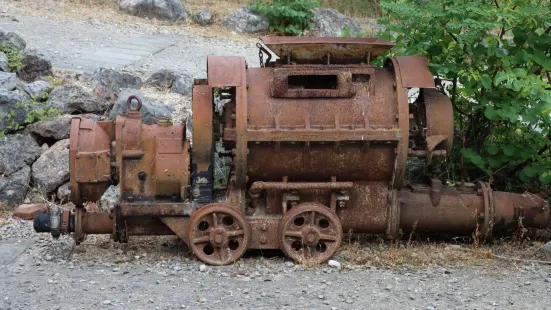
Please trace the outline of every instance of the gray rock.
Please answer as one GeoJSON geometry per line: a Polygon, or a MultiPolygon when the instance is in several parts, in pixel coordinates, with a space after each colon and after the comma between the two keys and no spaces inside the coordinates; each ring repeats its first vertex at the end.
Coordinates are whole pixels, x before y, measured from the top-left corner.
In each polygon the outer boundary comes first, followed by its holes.
{"type": "Polygon", "coordinates": [[[83,87],[78,85],[62,85],[54,88],[51,92],[47,101],[49,106],[57,108],[62,113],[71,114],[75,112],[99,112],[105,110],[107,107],[106,103],[102,99],[83,87]]]}
{"type": "Polygon", "coordinates": [[[0,71],[8,72],[9,71],[8,62],[7,56],[2,52],[0,52],[0,71]]]}
{"type": "Polygon", "coordinates": [[[59,187],[57,190],[57,197],[60,201],[65,202],[69,201],[71,192],[69,188],[70,183],[68,182],[59,187]]]}
{"type": "Polygon", "coordinates": [[[15,89],[16,88],[16,84],[17,76],[15,73],[7,72],[0,72],[0,89],[6,90],[10,91],[15,89]]]}
{"type": "Polygon", "coordinates": [[[549,242],[547,242],[542,248],[542,250],[545,256],[545,258],[547,261],[551,261],[551,241],[549,242]]]}
{"type": "Polygon", "coordinates": [[[3,43],[11,45],[21,51],[24,51],[26,47],[26,43],[25,40],[15,33],[11,32],[5,33],[7,32],[0,31],[0,45],[4,44],[3,43]]]}
{"type": "Polygon", "coordinates": [[[47,192],[51,192],[69,180],[69,139],[65,139],[57,142],[39,157],[37,161],[32,166],[32,180],[35,186],[47,192]]]}
{"type": "Polygon", "coordinates": [[[129,73],[121,72],[111,69],[99,68],[90,75],[89,79],[94,87],[94,92],[99,95],[107,99],[111,99],[114,98],[116,93],[123,89],[128,88],[138,88],[142,85],[142,81],[140,78],[133,75],[129,73]]]}
{"type": "Polygon", "coordinates": [[[25,93],[19,90],[9,91],[0,89],[0,131],[13,131],[18,126],[25,125],[28,113],[40,107],[30,104],[30,97],[25,93]]]}
{"type": "Polygon", "coordinates": [[[242,7],[235,12],[231,14],[227,17],[223,23],[224,26],[234,31],[241,33],[248,33],[263,32],[269,30],[269,20],[265,17],[257,14],[253,12],[250,8],[246,7],[242,7]]]}
{"type": "Polygon", "coordinates": [[[314,12],[314,16],[312,26],[312,35],[318,37],[340,37],[345,28],[346,27],[350,27],[350,33],[353,37],[354,34],[359,34],[362,30],[361,24],[350,17],[343,14],[335,10],[326,8],[317,8],[314,12]]]}
{"type": "Polygon", "coordinates": [[[100,199],[100,209],[103,211],[108,212],[113,208],[119,203],[120,195],[120,187],[119,185],[113,186],[115,185],[111,185],[105,192],[100,199]]]}
{"type": "Polygon", "coordinates": [[[198,24],[202,26],[205,26],[213,23],[214,13],[212,10],[206,9],[201,9],[200,11],[193,16],[193,20],[198,24]]]}
{"type": "Polygon", "coordinates": [[[0,176],[0,209],[2,206],[10,208],[14,208],[23,202],[28,191],[31,173],[31,169],[27,166],[25,166],[9,176],[0,176]]]}
{"type": "Polygon", "coordinates": [[[43,55],[36,51],[33,50],[25,52],[25,56],[22,61],[23,67],[21,71],[17,73],[21,79],[28,82],[31,82],[46,76],[52,76],[52,65],[50,60],[46,59],[43,55]]]}
{"type": "Polygon", "coordinates": [[[145,85],[160,88],[167,89],[171,88],[174,82],[178,77],[178,76],[174,71],[166,69],[162,69],[154,73],[146,80],[145,85]]]}
{"type": "MultiPolygon", "coordinates": [[[[30,132],[38,136],[43,138],[47,138],[56,140],[60,140],[69,138],[71,121],[76,115],[62,115],[50,119],[41,121],[28,125],[27,128],[30,132]]],[[[79,117],[97,120],[100,120],[100,116],[93,114],[85,114],[77,116],[79,117]]]]}
{"type": "Polygon", "coordinates": [[[0,174],[9,175],[21,169],[25,166],[30,165],[41,155],[41,148],[31,136],[27,134],[14,134],[12,135],[7,135],[2,139],[0,141],[0,174]]]}
{"type": "Polygon", "coordinates": [[[120,0],[119,9],[124,12],[131,15],[142,17],[154,18],[162,20],[177,21],[185,21],[187,18],[183,2],[180,0],[120,0]]]}
{"type": "Polygon", "coordinates": [[[51,85],[52,84],[46,81],[39,80],[25,85],[24,90],[33,98],[38,101],[44,101],[46,98],[50,89],[51,85]]]}
{"type": "Polygon", "coordinates": [[[370,37],[376,37],[378,36],[378,32],[386,30],[386,26],[378,23],[378,19],[367,19],[364,23],[364,28],[366,31],[366,35],[370,37]]]}
{"type": "Polygon", "coordinates": [[[138,90],[132,89],[126,89],[121,92],[119,98],[115,104],[109,115],[109,119],[114,119],[117,115],[124,114],[128,113],[127,102],[128,97],[132,95],[138,96],[142,102],[141,115],[142,113],[142,121],[147,124],[155,124],[159,118],[170,118],[172,113],[172,107],[166,105],[161,103],[156,102],[149,98],[144,96],[144,93],[138,90]]]}
{"type": "Polygon", "coordinates": [[[171,90],[176,93],[178,93],[184,95],[191,95],[192,93],[192,89],[194,81],[194,78],[189,75],[185,74],[179,74],[177,78],[173,82],[171,90]]]}

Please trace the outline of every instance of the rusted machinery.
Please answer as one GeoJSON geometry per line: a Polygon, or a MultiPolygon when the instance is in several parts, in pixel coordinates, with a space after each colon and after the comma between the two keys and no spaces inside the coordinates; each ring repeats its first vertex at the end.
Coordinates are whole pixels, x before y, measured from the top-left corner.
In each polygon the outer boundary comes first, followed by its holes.
{"type": "Polygon", "coordinates": [[[70,155],[71,197],[76,206],[74,212],[62,212],[56,209],[35,219],[35,230],[54,234],[72,233],[77,243],[82,242],[87,234],[111,234],[114,240],[124,242],[134,235],[179,235],[201,261],[219,266],[236,261],[249,249],[280,249],[293,260],[319,262],[330,258],[338,250],[343,233],[385,233],[390,239],[410,230],[470,234],[476,231],[488,239],[495,232],[521,224],[525,227],[546,227],[551,216],[545,201],[535,196],[492,191],[487,183],[479,182],[476,188],[468,189],[446,187],[436,177],[428,184],[403,186],[408,156],[422,157],[428,162],[449,153],[453,138],[453,111],[449,98],[435,90],[433,77],[427,66],[427,59],[420,56],[393,57],[382,67],[374,67],[369,63],[393,46],[391,42],[369,38],[306,38],[266,37],[260,46],[260,68],[248,68],[243,57],[213,56],[207,59],[208,78],[195,80],[193,91],[193,141],[185,136],[185,126],[162,120],[155,124],[142,124],[139,98],[128,98],[129,112],[109,122],[74,118],[71,125],[70,155]],[[97,201],[108,187],[116,183],[121,184],[120,204],[109,213],[86,212],[85,201],[97,201]],[[419,87],[419,97],[410,105],[407,90],[419,87]],[[279,58],[271,62],[270,50],[279,58]]]}

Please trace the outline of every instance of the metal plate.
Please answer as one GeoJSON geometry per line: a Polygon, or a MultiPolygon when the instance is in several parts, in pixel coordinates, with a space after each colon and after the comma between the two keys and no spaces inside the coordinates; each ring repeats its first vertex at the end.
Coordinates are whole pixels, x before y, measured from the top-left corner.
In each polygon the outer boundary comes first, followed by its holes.
{"type": "Polygon", "coordinates": [[[394,43],[376,38],[334,38],[312,37],[276,37],[269,36],[261,38],[265,45],[281,59],[285,60],[289,54],[292,62],[301,63],[324,63],[325,58],[330,53],[330,64],[349,64],[367,62],[368,58],[373,59],[379,56],[389,50],[395,45],[394,43]]]}

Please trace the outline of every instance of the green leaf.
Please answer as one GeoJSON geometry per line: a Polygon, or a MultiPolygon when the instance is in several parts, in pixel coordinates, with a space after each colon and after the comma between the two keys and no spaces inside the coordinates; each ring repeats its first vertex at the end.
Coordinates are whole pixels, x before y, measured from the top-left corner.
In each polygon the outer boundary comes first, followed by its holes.
{"type": "Polygon", "coordinates": [[[531,166],[527,166],[522,170],[526,175],[527,176],[531,178],[535,176],[536,175],[538,171],[535,167],[531,166]]]}
{"type": "Polygon", "coordinates": [[[487,106],[484,112],[484,115],[490,120],[495,120],[499,119],[498,113],[497,112],[493,107],[489,106],[487,106]]]}
{"type": "Polygon", "coordinates": [[[487,89],[491,88],[492,81],[490,77],[487,75],[483,75],[481,78],[482,85],[487,89]]]}
{"type": "Polygon", "coordinates": [[[513,156],[515,153],[516,148],[514,147],[516,146],[507,144],[502,146],[503,153],[508,156],[513,156]]]}
{"type": "Polygon", "coordinates": [[[498,153],[499,149],[497,146],[493,145],[486,148],[486,149],[488,153],[492,155],[496,155],[498,153]]]}

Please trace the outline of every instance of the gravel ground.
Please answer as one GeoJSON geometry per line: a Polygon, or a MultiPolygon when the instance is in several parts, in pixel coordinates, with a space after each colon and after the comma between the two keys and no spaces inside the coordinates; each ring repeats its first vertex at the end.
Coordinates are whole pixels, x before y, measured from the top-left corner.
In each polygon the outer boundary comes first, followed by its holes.
{"type": "Polygon", "coordinates": [[[55,241],[47,235],[36,235],[30,222],[10,219],[0,227],[0,245],[14,243],[28,246],[27,250],[7,266],[0,266],[0,284],[1,288],[0,309],[242,309],[550,309],[551,268],[543,265],[523,264],[505,266],[496,262],[469,266],[383,269],[374,267],[349,265],[345,263],[340,271],[327,266],[308,268],[292,263],[278,253],[261,256],[257,253],[250,254],[233,265],[222,267],[206,266],[195,260],[183,244],[174,237],[132,238],[128,244],[113,244],[107,236],[90,236],[84,244],[74,247],[72,240],[66,235],[55,241]]]}

